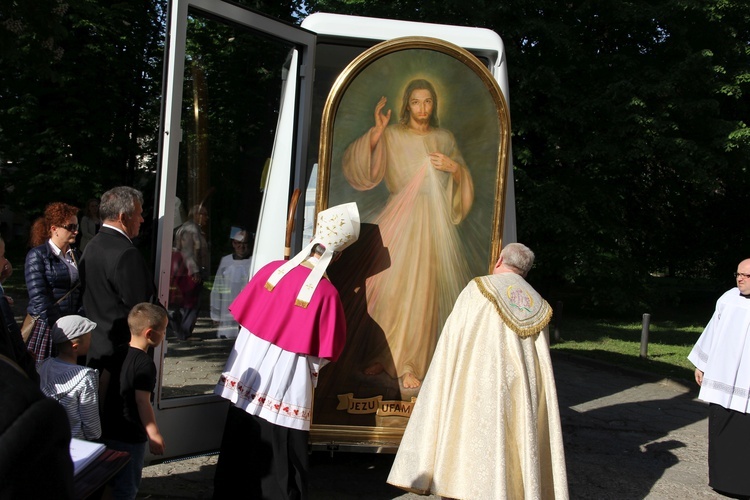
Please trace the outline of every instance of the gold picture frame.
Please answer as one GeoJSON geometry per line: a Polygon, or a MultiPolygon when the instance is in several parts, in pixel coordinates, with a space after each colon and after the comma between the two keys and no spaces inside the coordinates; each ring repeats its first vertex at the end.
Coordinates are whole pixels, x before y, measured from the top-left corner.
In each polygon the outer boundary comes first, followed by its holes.
{"type": "Polygon", "coordinates": [[[460,290],[475,276],[490,273],[502,246],[505,185],[510,152],[510,118],[505,96],[485,64],[465,49],[432,37],[404,37],[383,42],[362,53],[343,70],[330,91],[322,115],[316,202],[316,212],[346,202],[357,201],[362,223],[360,239],[328,270],[331,281],[337,286],[347,315],[347,345],[340,359],[322,370],[315,394],[311,439],[312,443],[367,443],[378,447],[398,445],[444,322],[460,290]]]}

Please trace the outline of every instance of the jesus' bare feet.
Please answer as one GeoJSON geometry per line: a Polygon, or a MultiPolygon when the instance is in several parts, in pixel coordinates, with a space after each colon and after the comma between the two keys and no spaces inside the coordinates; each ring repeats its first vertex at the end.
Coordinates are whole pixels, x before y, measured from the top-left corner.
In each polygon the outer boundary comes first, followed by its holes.
{"type": "Polygon", "coordinates": [[[385,370],[384,369],[383,365],[379,362],[374,362],[366,368],[364,370],[364,374],[369,375],[377,375],[383,372],[385,370]]]}
{"type": "Polygon", "coordinates": [[[422,384],[412,373],[408,372],[404,374],[402,383],[404,388],[417,388],[422,384]]]}

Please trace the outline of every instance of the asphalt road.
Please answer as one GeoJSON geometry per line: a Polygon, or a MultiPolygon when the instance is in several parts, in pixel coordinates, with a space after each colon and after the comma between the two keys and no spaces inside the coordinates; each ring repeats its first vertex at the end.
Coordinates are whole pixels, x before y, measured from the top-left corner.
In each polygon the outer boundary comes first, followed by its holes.
{"type": "MultiPolygon", "coordinates": [[[[707,487],[707,406],[696,399],[697,392],[692,384],[654,378],[645,374],[630,372],[553,352],[553,358],[562,418],[570,497],[574,499],[661,499],[674,500],[723,498],[707,487]]],[[[314,452],[311,457],[310,500],[371,500],[433,498],[408,494],[384,483],[393,460],[393,455],[314,452]]],[[[188,499],[211,498],[216,454],[145,467],[139,498],[164,499],[188,499]]],[[[237,486],[241,493],[241,477],[237,486]]]]}
{"type": "MultiPolygon", "coordinates": [[[[707,405],[697,400],[697,388],[692,381],[680,382],[623,370],[553,351],[553,360],[562,420],[570,498],[586,500],[652,499],[671,500],[724,498],[707,487],[707,405]]],[[[434,498],[405,493],[385,483],[394,456],[382,454],[313,452],[311,459],[310,500],[370,500],[434,498]]],[[[146,466],[138,498],[163,499],[202,499],[211,497],[216,454],[146,466]]],[[[199,374],[207,379],[202,385],[192,379],[189,393],[211,392],[216,374],[223,364],[232,342],[211,340],[213,335],[205,334],[207,343],[199,343],[202,362],[199,374]],[[208,342],[212,346],[210,362],[205,360],[208,342]]],[[[184,365],[174,364],[175,374],[169,385],[177,396],[185,389],[178,384],[185,381],[184,365]]],[[[189,346],[175,345],[173,353],[181,363],[189,365],[193,355],[189,346]]],[[[25,297],[16,296],[15,312],[20,323],[26,310],[25,297]]],[[[241,490],[241,477],[237,487],[241,490]]]]}

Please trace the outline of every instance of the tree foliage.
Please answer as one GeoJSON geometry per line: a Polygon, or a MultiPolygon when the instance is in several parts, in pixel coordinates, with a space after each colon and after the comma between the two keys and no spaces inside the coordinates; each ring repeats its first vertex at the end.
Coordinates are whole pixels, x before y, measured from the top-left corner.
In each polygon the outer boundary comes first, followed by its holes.
{"type": "Polygon", "coordinates": [[[0,78],[3,104],[0,108],[0,156],[3,162],[3,182],[13,189],[5,192],[3,201],[17,209],[39,210],[50,200],[63,200],[82,206],[87,198],[117,184],[139,184],[139,170],[152,171],[158,125],[161,61],[163,46],[164,3],[147,0],[128,2],[105,2],[93,0],[40,0],[32,3],[3,0],[0,56],[4,70],[0,78]]]}
{"type": "Polygon", "coordinates": [[[538,253],[535,277],[552,296],[576,289],[588,305],[625,309],[670,300],[651,287],[654,275],[713,277],[722,287],[732,283],[730,274],[739,260],[750,255],[750,239],[742,228],[750,195],[748,183],[750,78],[750,3],[738,1],[639,0],[619,3],[593,1],[417,2],[398,1],[385,5],[370,0],[322,0],[311,3],[311,9],[491,28],[501,35],[507,48],[519,237],[538,253]]]}
{"type": "MultiPolygon", "coordinates": [[[[189,16],[186,40],[186,62],[183,91],[182,135],[177,193],[183,203],[196,204],[201,201],[210,205],[212,222],[217,229],[210,234],[215,243],[212,248],[221,252],[228,240],[223,229],[233,226],[254,228],[262,202],[261,180],[266,160],[271,156],[278,117],[280,91],[282,83],[283,63],[292,49],[291,45],[266,38],[242,28],[200,16],[189,16]]],[[[279,3],[274,17],[290,21],[295,11],[279,3]]]]}
{"type": "MultiPolygon", "coordinates": [[[[37,215],[48,202],[61,200],[82,207],[86,199],[119,184],[135,185],[151,196],[158,159],[158,134],[167,8],[167,0],[40,0],[32,2],[0,0],[0,128],[0,172],[4,189],[0,190],[0,204],[37,215]]],[[[291,23],[300,16],[295,1],[246,0],[237,2],[291,23]]],[[[239,71],[246,71],[247,64],[234,66],[239,71]]]]}
{"type": "MultiPolygon", "coordinates": [[[[298,22],[302,12],[320,11],[490,28],[500,34],[507,48],[519,235],[538,254],[534,279],[551,299],[573,290],[590,305],[628,308],[675,298],[654,292],[653,275],[711,278],[724,288],[736,262],[750,254],[750,236],[742,229],[750,195],[748,160],[750,156],[750,3],[739,0],[634,0],[618,3],[597,1],[509,0],[503,2],[442,0],[308,0],[242,1],[244,5],[289,22],[298,22]]],[[[0,171],[3,181],[0,203],[36,211],[53,198],[79,203],[116,183],[142,184],[153,177],[156,161],[166,0],[107,1],[101,0],[0,0],[0,171]]],[[[243,158],[235,137],[227,134],[223,147],[212,150],[243,158]]],[[[216,73],[253,70],[251,66],[214,64],[206,67],[216,73]]],[[[230,107],[232,87],[227,86],[220,99],[230,107]]]]}

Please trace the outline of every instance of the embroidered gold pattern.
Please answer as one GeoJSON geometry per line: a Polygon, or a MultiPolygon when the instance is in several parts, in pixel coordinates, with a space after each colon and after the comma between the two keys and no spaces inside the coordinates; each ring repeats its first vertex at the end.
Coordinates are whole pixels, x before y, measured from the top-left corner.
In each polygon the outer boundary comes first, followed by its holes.
{"type": "MultiPolygon", "coordinates": [[[[519,322],[519,319],[509,314],[498,302],[498,298],[486,286],[481,277],[478,277],[473,280],[476,284],[480,292],[494,307],[496,311],[506,325],[520,337],[524,338],[539,334],[547,325],[551,319],[553,311],[547,302],[543,300],[539,306],[539,311],[532,317],[527,319],[532,322],[519,322]]],[[[527,291],[522,291],[527,295],[531,298],[527,291]]],[[[531,304],[534,304],[532,299],[531,304]]]]}
{"type": "Polygon", "coordinates": [[[506,294],[509,300],[510,305],[530,313],[533,309],[534,303],[533,297],[525,290],[509,285],[506,290],[506,294]]]}

